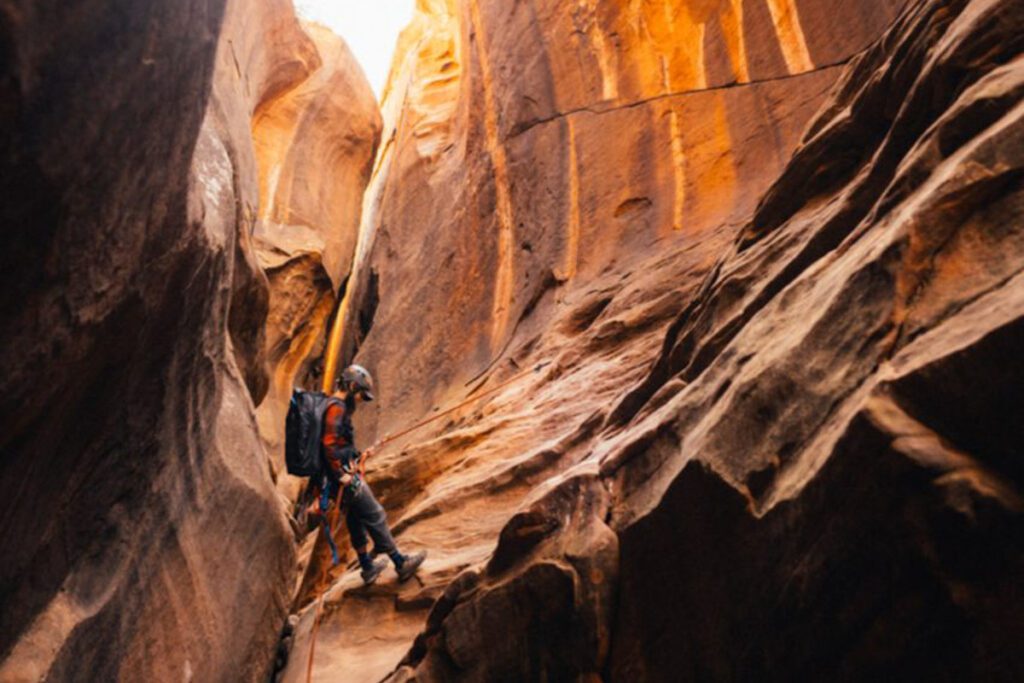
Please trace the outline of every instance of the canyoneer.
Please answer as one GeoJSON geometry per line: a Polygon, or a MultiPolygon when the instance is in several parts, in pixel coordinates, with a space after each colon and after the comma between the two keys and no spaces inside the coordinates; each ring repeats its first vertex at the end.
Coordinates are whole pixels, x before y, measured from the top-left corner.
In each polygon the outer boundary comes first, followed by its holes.
{"type": "MultiPolygon", "coordinates": [[[[340,499],[352,545],[358,557],[362,578],[365,584],[373,583],[387,566],[388,558],[393,562],[400,581],[405,581],[413,575],[425,559],[426,551],[406,555],[400,552],[388,525],[385,512],[362,475],[362,465],[373,450],[368,449],[362,453],[356,450],[352,417],[360,401],[373,401],[373,381],[369,371],[358,365],[349,365],[335,382],[334,389],[323,414],[321,439],[322,473],[314,478],[316,499],[308,512],[325,520],[332,504],[340,499]],[[373,540],[374,550],[371,556],[368,536],[373,540]],[[379,553],[387,556],[373,559],[379,553]]],[[[328,528],[328,541],[332,542],[328,528]]]]}
{"type": "Polygon", "coordinates": [[[384,554],[391,558],[400,581],[409,580],[423,562],[426,552],[403,555],[398,549],[387,523],[387,516],[362,474],[372,448],[360,454],[355,448],[355,434],[352,425],[352,415],[360,401],[374,399],[374,381],[365,367],[350,366],[335,380],[332,394],[294,389],[285,426],[285,461],[291,475],[310,477],[307,491],[314,499],[306,512],[323,526],[335,565],[340,561],[328,518],[331,507],[340,501],[352,546],[358,556],[363,581],[371,585],[387,566],[387,559],[381,557],[375,561],[370,552],[370,537],[374,542],[374,555],[384,554]]]}

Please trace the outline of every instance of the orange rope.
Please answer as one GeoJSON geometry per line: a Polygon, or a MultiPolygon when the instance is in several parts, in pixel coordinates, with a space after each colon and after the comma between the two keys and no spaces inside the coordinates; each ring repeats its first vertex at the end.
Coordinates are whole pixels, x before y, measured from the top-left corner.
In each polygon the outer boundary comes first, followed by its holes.
{"type": "Polygon", "coordinates": [[[313,624],[310,637],[311,641],[307,666],[307,674],[306,679],[307,683],[311,683],[316,642],[317,631],[319,627],[322,604],[325,598],[326,590],[317,602],[313,624]]]}

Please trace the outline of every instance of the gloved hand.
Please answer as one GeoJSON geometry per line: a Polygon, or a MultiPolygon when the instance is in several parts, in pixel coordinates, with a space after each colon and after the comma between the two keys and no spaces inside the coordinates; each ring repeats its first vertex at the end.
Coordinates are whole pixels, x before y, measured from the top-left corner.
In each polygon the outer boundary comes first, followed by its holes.
{"type": "Polygon", "coordinates": [[[341,450],[340,461],[341,471],[351,473],[354,471],[355,464],[359,461],[360,454],[358,450],[351,446],[346,446],[341,450]]]}

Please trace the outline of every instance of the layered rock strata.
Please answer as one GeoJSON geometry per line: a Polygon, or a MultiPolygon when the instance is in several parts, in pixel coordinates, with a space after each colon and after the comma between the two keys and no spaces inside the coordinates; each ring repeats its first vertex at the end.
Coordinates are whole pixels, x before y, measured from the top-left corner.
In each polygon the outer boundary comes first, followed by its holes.
{"type": "Polygon", "coordinates": [[[360,430],[380,435],[526,371],[509,386],[376,456],[370,477],[404,548],[432,551],[417,580],[362,588],[354,571],[339,577],[324,595],[323,609],[303,612],[285,680],[303,680],[315,614],[320,614],[313,673],[356,680],[715,680],[865,678],[1013,679],[1021,675],[1022,480],[1013,455],[1024,441],[1019,353],[1024,319],[1021,62],[1024,11],[1010,0],[944,0],[907,3],[780,2],[706,3],[422,3],[390,83],[408,115],[388,129],[363,229],[372,241],[363,273],[377,277],[376,317],[356,356],[380,376],[380,412],[361,415],[360,430]]]}
{"type": "Polygon", "coordinates": [[[191,680],[214,681],[264,680],[271,666],[279,630],[290,604],[295,554],[287,514],[274,487],[253,410],[267,392],[264,327],[269,299],[267,281],[256,261],[252,240],[260,213],[259,173],[252,141],[252,116],[312,74],[324,60],[286,0],[247,2],[158,2],[0,2],[0,215],[5,226],[2,277],[0,380],[0,501],[0,680],[191,680]]]}

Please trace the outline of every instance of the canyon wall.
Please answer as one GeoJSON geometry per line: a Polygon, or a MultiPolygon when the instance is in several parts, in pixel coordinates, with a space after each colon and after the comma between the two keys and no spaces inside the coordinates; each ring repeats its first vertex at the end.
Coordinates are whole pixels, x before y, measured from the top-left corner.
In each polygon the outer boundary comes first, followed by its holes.
{"type": "Polygon", "coordinates": [[[266,680],[276,653],[291,648],[281,681],[323,680],[529,680],[1022,679],[1022,629],[1024,382],[1024,9],[1013,0],[423,0],[400,38],[381,116],[350,52],[322,27],[299,23],[288,0],[114,3],[0,0],[0,214],[5,226],[0,314],[0,680],[266,680]],[[278,636],[292,603],[297,555],[288,508],[298,482],[280,474],[280,424],[291,385],[310,382],[336,305],[343,352],[376,374],[378,400],[356,413],[360,446],[467,398],[479,398],[374,454],[368,475],[404,551],[431,551],[416,578],[399,585],[391,571],[366,588],[351,565],[327,569],[319,533],[306,537],[298,623],[279,649],[278,636]]]}
{"type": "Polygon", "coordinates": [[[294,500],[302,481],[284,472],[283,442],[285,417],[293,386],[313,388],[318,384],[311,365],[324,354],[327,326],[338,304],[336,293],[347,284],[356,245],[364,189],[367,185],[382,125],[376,99],[360,68],[345,43],[328,29],[313,23],[304,23],[304,32],[312,39],[320,61],[298,86],[261,103],[254,114],[252,128],[260,181],[260,216],[254,238],[257,259],[269,279],[270,295],[266,345],[270,374],[268,393],[256,412],[260,431],[271,457],[278,488],[294,500]]]}
{"type": "Polygon", "coordinates": [[[445,399],[448,391],[507,359],[508,349],[529,338],[532,315],[607,271],[675,243],[744,219],[786,161],[807,120],[839,74],[839,66],[872,40],[892,21],[903,0],[797,2],[793,1],[536,2],[516,3],[423,0],[400,44],[384,105],[389,121],[363,228],[368,250],[361,268],[361,301],[381,302],[349,336],[366,336],[358,358],[377,370],[383,431],[445,399]],[[386,331],[367,335],[371,325],[386,331]]]}
{"type": "MultiPolygon", "coordinates": [[[[188,680],[215,681],[264,680],[272,665],[278,634],[290,604],[295,555],[292,532],[257,427],[254,410],[268,390],[265,319],[277,306],[255,253],[254,236],[269,232],[260,222],[300,223],[293,215],[312,210],[314,229],[356,222],[330,188],[309,188],[310,197],[288,188],[295,180],[279,180],[271,212],[261,209],[261,175],[252,135],[258,115],[330,64],[335,94],[302,104],[294,113],[306,122],[313,104],[340,121],[351,113],[352,125],[283,168],[324,166],[324,179],[342,167],[353,169],[343,182],[356,181],[376,142],[365,80],[342,47],[302,28],[289,1],[86,2],[0,2],[0,215],[6,228],[2,253],[0,489],[0,680],[188,680]],[[359,158],[347,166],[343,159],[350,147],[359,158]],[[346,108],[346,84],[355,95],[346,108]]],[[[319,252],[343,263],[346,238],[331,234],[319,252]]]]}
{"type": "Polygon", "coordinates": [[[353,572],[331,572],[321,607],[302,612],[284,681],[302,681],[311,653],[314,676],[358,680],[572,680],[1015,679],[1021,676],[1022,479],[1013,454],[1024,444],[1021,348],[1024,337],[1022,9],[1012,0],[645,2],[423,0],[401,41],[384,106],[385,130],[365,206],[348,343],[379,380],[378,401],[356,415],[361,445],[470,396],[482,399],[374,454],[368,475],[404,550],[430,549],[417,579],[398,585],[390,572],[369,588],[353,572]]]}

